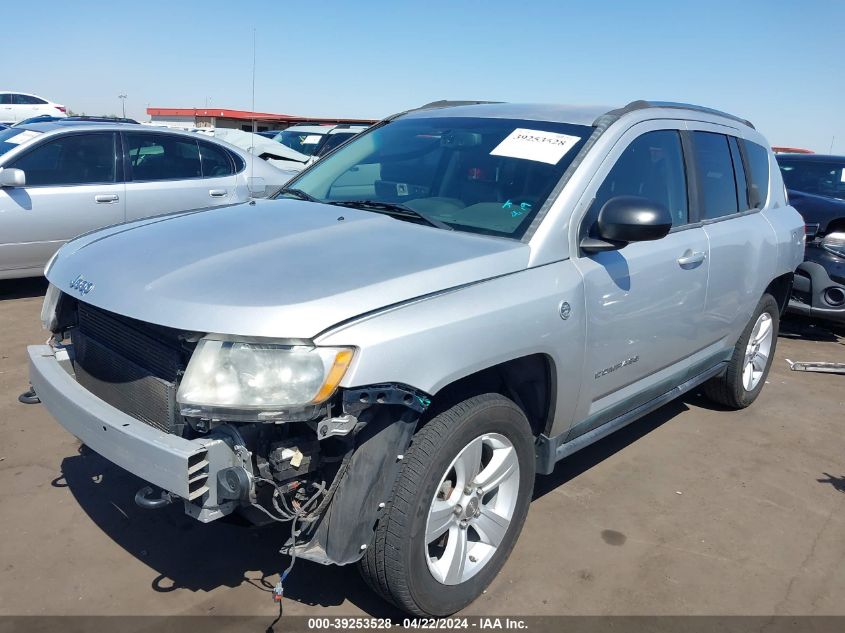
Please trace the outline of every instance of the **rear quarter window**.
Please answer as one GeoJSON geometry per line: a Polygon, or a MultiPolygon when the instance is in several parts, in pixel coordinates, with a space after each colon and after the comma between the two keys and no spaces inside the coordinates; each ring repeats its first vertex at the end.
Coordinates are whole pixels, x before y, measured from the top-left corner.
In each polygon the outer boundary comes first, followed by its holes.
{"type": "Polygon", "coordinates": [[[769,150],[766,148],[753,142],[745,141],[746,154],[750,173],[748,176],[749,201],[751,208],[763,208],[767,202],[769,185],[769,150]]]}

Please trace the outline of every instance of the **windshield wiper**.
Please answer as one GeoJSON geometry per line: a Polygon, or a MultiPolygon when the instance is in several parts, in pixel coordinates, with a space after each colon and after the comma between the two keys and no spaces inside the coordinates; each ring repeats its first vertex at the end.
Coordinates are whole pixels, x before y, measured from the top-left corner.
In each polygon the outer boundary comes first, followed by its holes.
{"type": "Polygon", "coordinates": [[[455,230],[451,226],[446,223],[425,214],[404,204],[369,200],[350,200],[346,201],[332,201],[328,204],[363,209],[380,213],[384,213],[393,217],[411,219],[419,219],[434,227],[446,230],[455,230]]]}
{"type": "Polygon", "coordinates": [[[292,196],[298,199],[311,202],[317,202],[321,203],[322,201],[312,196],[304,191],[300,189],[294,188],[281,188],[277,193],[277,195],[287,194],[292,196]]]}

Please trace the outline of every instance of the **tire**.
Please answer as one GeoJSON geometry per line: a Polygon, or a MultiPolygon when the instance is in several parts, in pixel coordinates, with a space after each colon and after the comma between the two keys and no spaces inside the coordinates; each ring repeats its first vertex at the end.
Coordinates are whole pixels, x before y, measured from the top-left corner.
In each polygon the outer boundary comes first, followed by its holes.
{"type": "Polygon", "coordinates": [[[510,400],[498,394],[485,394],[467,399],[434,417],[416,433],[406,454],[392,494],[378,523],[372,541],[359,564],[359,569],[366,582],[380,595],[408,613],[420,616],[446,616],[457,612],[478,597],[504,565],[524,524],[532,494],[535,472],[534,437],[524,413],[510,400]],[[473,483],[489,483],[487,490],[461,485],[470,476],[473,483]],[[509,472],[496,484],[489,482],[491,474],[509,472]],[[480,456],[480,472],[476,478],[468,465],[477,462],[480,456]],[[467,546],[463,556],[448,553],[462,544],[467,546]],[[508,515],[511,520],[504,526],[501,518],[508,515]],[[432,544],[427,537],[438,534],[432,544]]]}
{"type": "Polygon", "coordinates": [[[724,373],[713,378],[704,384],[703,392],[709,399],[730,409],[738,410],[749,406],[757,398],[765,383],[774,357],[779,329],[779,307],[773,296],[767,294],[762,297],[753,315],[738,341],[724,373]],[[764,359],[762,353],[767,346],[757,343],[757,349],[749,362],[749,356],[754,348],[749,342],[761,336],[761,331],[757,329],[760,323],[768,324],[768,350],[764,359]],[[750,381],[747,372],[748,364],[753,361],[754,372],[750,381]]]}

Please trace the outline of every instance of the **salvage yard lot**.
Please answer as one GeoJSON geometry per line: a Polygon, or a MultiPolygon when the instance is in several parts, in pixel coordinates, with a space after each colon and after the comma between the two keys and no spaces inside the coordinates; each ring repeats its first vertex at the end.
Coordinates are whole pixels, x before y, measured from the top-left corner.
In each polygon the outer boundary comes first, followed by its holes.
{"type": "MultiPolygon", "coordinates": [[[[561,463],[550,477],[539,477],[526,526],[507,565],[485,594],[467,609],[467,614],[845,614],[845,375],[790,372],[784,359],[845,362],[845,339],[820,326],[798,324],[780,339],[768,385],[755,405],[741,412],[719,411],[693,392],[561,463]]],[[[288,559],[277,552],[284,538],[282,528],[251,528],[231,520],[202,525],[184,515],[179,505],[153,512],[137,509],[132,497],[144,483],[87,450],[52,420],[43,407],[19,404],[16,396],[27,388],[25,347],[47,338],[38,321],[44,281],[0,282],[0,528],[0,614],[277,614],[269,592],[288,559]]],[[[286,583],[286,614],[306,615],[368,614],[386,617],[399,614],[370,593],[353,568],[324,567],[301,560],[286,583]]]]}

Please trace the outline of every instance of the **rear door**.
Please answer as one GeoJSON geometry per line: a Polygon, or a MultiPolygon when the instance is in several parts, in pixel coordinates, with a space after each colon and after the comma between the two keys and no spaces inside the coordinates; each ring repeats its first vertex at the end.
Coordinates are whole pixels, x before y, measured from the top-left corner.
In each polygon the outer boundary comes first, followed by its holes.
{"type": "Polygon", "coordinates": [[[13,108],[17,121],[23,121],[30,118],[45,114],[47,102],[37,97],[23,94],[12,94],[13,108]]]}
{"type": "Polygon", "coordinates": [[[761,297],[770,270],[774,267],[777,248],[774,231],[759,211],[765,206],[768,193],[768,151],[761,147],[765,174],[752,177],[749,154],[744,141],[731,134],[723,127],[704,124],[690,124],[697,128],[690,131],[698,185],[701,222],[710,244],[710,275],[704,327],[727,348],[733,346],[761,297]],[[765,184],[759,184],[764,177],[765,184]]]}
{"type": "Polygon", "coordinates": [[[0,123],[14,123],[16,120],[12,100],[12,93],[0,93],[0,123]]]}
{"type": "Polygon", "coordinates": [[[0,215],[3,221],[0,236],[0,269],[6,270],[43,268],[50,256],[66,241],[80,234],[124,220],[124,185],[122,181],[122,167],[117,154],[117,134],[113,132],[73,132],[46,139],[4,166],[24,170],[26,186],[0,189],[0,215]]]}
{"type": "Polygon", "coordinates": [[[127,181],[126,188],[127,204],[126,209],[127,221],[172,212],[199,209],[234,202],[235,172],[231,155],[219,146],[205,140],[184,135],[140,131],[123,133],[127,181]]]}

